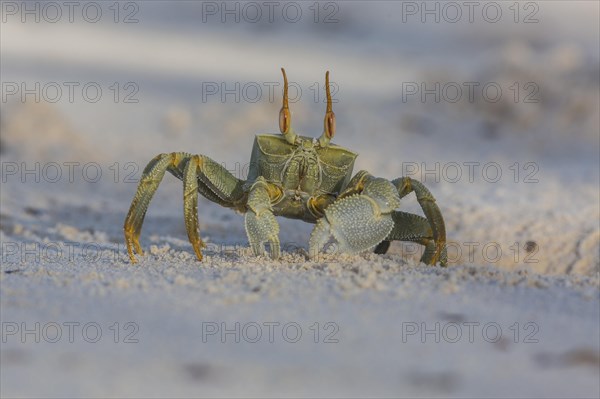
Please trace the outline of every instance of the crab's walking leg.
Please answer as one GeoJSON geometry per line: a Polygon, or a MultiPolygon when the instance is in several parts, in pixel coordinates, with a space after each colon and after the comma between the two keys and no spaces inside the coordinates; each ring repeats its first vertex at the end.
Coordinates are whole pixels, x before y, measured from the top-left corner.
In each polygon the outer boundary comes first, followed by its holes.
{"type": "Polygon", "coordinates": [[[250,190],[247,204],[249,209],[246,214],[245,219],[245,226],[250,245],[255,255],[259,256],[264,255],[265,251],[264,244],[269,243],[272,259],[278,259],[280,255],[279,227],[272,210],[271,201],[279,194],[275,186],[271,185],[263,178],[259,177],[250,190]]]}
{"type": "Polygon", "coordinates": [[[391,181],[397,188],[401,198],[414,191],[418,201],[427,219],[414,215],[402,212],[394,212],[393,216],[395,223],[395,227],[385,241],[379,244],[375,251],[377,253],[386,253],[389,246],[389,241],[394,240],[411,241],[419,243],[425,246],[425,251],[421,258],[421,262],[428,264],[433,265],[439,262],[441,266],[447,266],[447,256],[445,224],[440,210],[435,201],[435,199],[428,189],[420,182],[408,177],[403,177],[391,181]]]}
{"type": "MultiPolygon", "coordinates": [[[[421,216],[404,212],[396,211],[391,214],[394,221],[394,227],[386,239],[375,248],[374,252],[378,254],[386,254],[390,246],[390,242],[395,240],[400,241],[411,241],[419,244],[425,246],[425,251],[421,258],[421,262],[429,264],[435,257],[437,248],[435,240],[433,238],[432,230],[428,220],[421,216]]],[[[447,262],[446,250],[444,249],[439,259],[440,264],[444,266],[447,262]]]]}
{"type": "Polygon", "coordinates": [[[198,260],[202,261],[202,256],[201,247],[205,246],[200,237],[198,221],[198,212],[197,208],[198,200],[198,174],[200,167],[200,157],[196,155],[185,160],[185,164],[183,176],[184,208],[184,217],[187,234],[198,260]]]}
{"type": "Polygon", "coordinates": [[[143,221],[150,202],[164,176],[165,172],[173,165],[177,163],[187,155],[183,153],[171,153],[169,154],[160,154],[150,161],[143,171],[137,190],[124,223],[124,232],[129,256],[132,263],[137,263],[134,254],[134,249],[139,254],[144,254],[139,243],[139,238],[143,221]]]}
{"type": "Polygon", "coordinates": [[[244,196],[243,181],[235,177],[224,167],[206,156],[200,155],[194,155],[188,157],[178,164],[168,169],[172,174],[183,181],[184,203],[184,218],[188,237],[199,262],[203,258],[201,248],[205,246],[200,237],[197,206],[198,202],[198,192],[208,199],[223,206],[243,210],[242,204],[244,196]]]}
{"type": "Polygon", "coordinates": [[[184,214],[187,233],[198,259],[202,260],[201,248],[203,244],[200,238],[198,225],[197,208],[197,191],[210,200],[224,206],[245,211],[243,181],[235,177],[222,166],[209,158],[201,155],[192,155],[180,152],[176,153],[158,155],[145,168],[136,193],[125,221],[124,230],[129,256],[132,263],[137,263],[133,251],[142,254],[139,238],[143,221],[149,204],[166,171],[184,182],[184,214]]]}

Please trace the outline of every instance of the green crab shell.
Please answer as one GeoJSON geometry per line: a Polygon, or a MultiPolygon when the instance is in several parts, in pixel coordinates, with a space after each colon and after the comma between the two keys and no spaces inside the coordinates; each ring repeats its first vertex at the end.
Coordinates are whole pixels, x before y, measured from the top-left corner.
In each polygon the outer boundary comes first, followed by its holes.
{"type": "MultiPolygon", "coordinates": [[[[263,134],[255,137],[249,169],[248,180],[253,182],[260,175],[272,183],[282,184],[282,177],[285,166],[298,146],[291,144],[281,135],[263,134]]],[[[357,154],[346,149],[330,143],[326,148],[316,148],[321,168],[321,182],[318,191],[324,193],[338,193],[345,187],[350,179],[357,154]]],[[[301,136],[302,140],[312,140],[312,138],[301,136]]]]}

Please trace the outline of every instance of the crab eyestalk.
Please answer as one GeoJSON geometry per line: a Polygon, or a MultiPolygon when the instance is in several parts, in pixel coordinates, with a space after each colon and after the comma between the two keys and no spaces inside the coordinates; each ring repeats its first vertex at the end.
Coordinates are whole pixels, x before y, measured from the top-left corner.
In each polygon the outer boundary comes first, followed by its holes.
{"type": "Polygon", "coordinates": [[[288,94],[288,82],[286,74],[284,68],[280,68],[283,74],[284,81],[284,85],[283,104],[279,114],[279,124],[280,130],[283,135],[289,143],[294,144],[297,136],[294,132],[291,126],[291,113],[289,109],[288,94]]]}
{"type": "Polygon", "coordinates": [[[326,73],[326,81],[325,86],[326,90],[327,102],[326,114],[324,120],[324,130],[321,136],[318,141],[322,147],[326,147],[335,134],[336,124],[335,115],[332,109],[332,102],[330,90],[329,79],[329,70],[326,73]]]}

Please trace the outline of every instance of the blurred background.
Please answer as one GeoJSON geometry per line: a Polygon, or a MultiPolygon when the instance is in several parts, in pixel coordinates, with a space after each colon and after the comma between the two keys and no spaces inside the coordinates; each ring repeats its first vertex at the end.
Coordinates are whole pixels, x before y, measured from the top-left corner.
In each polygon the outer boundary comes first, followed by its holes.
{"type": "MultiPolygon", "coordinates": [[[[328,350],[321,356],[310,351],[297,370],[287,362],[303,355],[265,352],[267,364],[253,368],[258,354],[231,349],[228,371],[249,385],[230,384],[217,368],[189,361],[182,371],[186,382],[141,381],[133,369],[142,361],[149,376],[160,376],[166,366],[151,363],[153,358],[185,358],[190,354],[167,337],[183,334],[183,341],[199,339],[197,323],[181,327],[186,314],[198,311],[249,319],[248,303],[259,300],[258,313],[313,320],[317,317],[354,321],[353,304],[337,303],[335,312],[296,305],[313,292],[304,276],[268,276],[282,266],[244,258],[246,243],[242,217],[200,198],[201,233],[209,245],[206,271],[196,271],[182,220],[181,183],[168,175],[152,201],[142,235],[142,245],[150,250],[150,268],[131,270],[123,251],[122,222],[145,164],[158,153],[182,151],[207,155],[244,179],[255,133],[277,133],[282,84],[280,68],[285,67],[292,86],[290,90],[293,125],[298,134],[317,137],[323,132],[325,70],[331,73],[337,128],[335,143],[360,153],[354,168],[392,179],[406,174],[425,183],[436,197],[446,219],[451,265],[523,273],[529,276],[575,276],[577,282],[596,281],[591,298],[597,299],[600,244],[600,114],[599,2],[585,1],[453,2],[202,2],[198,1],[72,2],[2,1],[0,34],[2,98],[0,115],[2,175],[0,230],[3,270],[22,270],[3,274],[3,320],[33,320],[90,314],[100,320],[142,318],[153,354],[141,355],[139,346],[124,351],[122,367],[105,370],[114,361],[99,355],[100,347],[93,348],[98,363],[86,363],[72,346],[59,360],[83,382],[74,384],[68,374],[41,373],[39,385],[26,387],[27,375],[19,365],[40,371],[55,361],[47,344],[34,355],[13,348],[2,354],[15,366],[2,373],[3,394],[134,395],[171,392],[187,395],[268,395],[285,391],[288,395],[335,394],[481,394],[477,389],[490,383],[490,393],[515,393],[476,373],[481,364],[474,360],[461,364],[481,380],[466,384],[461,372],[434,369],[433,375],[412,371],[392,376],[385,348],[371,341],[359,355],[351,352],[386,317],[368,316],[357,321],[357,330],[344,336],[354,345],[328,350]],[[93,243],[101,259],[90,262],[75,248],[75,263],[64,255],[68,242],[93,243]],[[49,242],[64,250],[51,265],[42,255],[49,242]],[[360,364],[363,355],[383,368],[377,372],[341,365],[360,364]],[[24,258],[24,245],[31,244],[42,257],[24,258]],[[190,290],[217,307],[214,312],[201,306],[190,290]],[[309,371],[316,360],[321,363],[322,381],[309,371]],[[224,254],[223,245],[232,246],[240,255],[224,254]],[[311,381],[312,389],[304,386],[294,374],[311,381]],[[239,274],[222,279],[232,267],[239,274]],[[89,375],[101,376],[98,382],[84,378],[89,375]],[[265,291],[264,284],[284,290],[265,291]],[[307,287],[296,289],[296,277],[307,287]],[[158,305],[166,289],[169,298],[158,305]],[[270,376],[279,367],[276,382],[270,376]]],[[[281,219],[281,242],[305,249],[312,226],[281,219]]],[[[556,387],[535,391],[551,378],[547,375],[514,380],[519,392],[557,394],[556,387]]],[[[408,261],[414,268],[419,256],[414,247],[393,243],[390,264],[408,261]]],[[[309,265],[290,249],[283,264],[318,275],[324,266],[309,265]]],[[[382,302],[368,278],[349,290],[368,291],[365,307],[382,302]]],[[[329,290],[346,292],[344,272],[317,290],[326,298],[329,290]]],[[[581,393],[598,392],[586,373],[580,380],[581,393]]],[[[415,198],[406,198],[403,209],[419,213],[415,198]]],[[[579,313],[593,326],[595,307],[579,313]]],[[[450,364],[459,351],[443,354],[442,364],[450,364]]],[[[497,318],[514,321],[509,310],[497,318]]]]}

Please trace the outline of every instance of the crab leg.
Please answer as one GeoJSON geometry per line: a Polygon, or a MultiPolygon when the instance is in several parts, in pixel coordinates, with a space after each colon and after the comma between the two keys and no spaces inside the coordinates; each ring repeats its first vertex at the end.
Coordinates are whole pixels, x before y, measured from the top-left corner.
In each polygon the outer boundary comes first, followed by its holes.
{"type": "MultiPolygon", "coordinates": [[[[395,211],[391,214],[394,221],[394,228],[386,238],[375,248],[374,252],[378,254],[386,254],[390,246],[390,242],[395,240],[400,241],[411,241],[425,246],[425,251],[421,258],[421,262],[429,264],[436,255],[437,246],[433,236],[431,227],[428,220],[421,216],[405,212],[395,211]]],[[[439,260],[441,265],[445,265],[447,257],[445,250],[439,260]]]]}
{"type": "Polygon", "coordinates": [[[260,176],[252,186],[248,198],[248,211],[245,216],[245,226],[249,242],[255,255],[258,256],[264,255],[265,251],[264,244],[269,243],[272,259],[278,259],[280,255],[279,227],[272,210],[271,201],[281,194],[274,186],[270,184],[260,176]]]}
{"type": "Polygon", "coordinates": [[[185,164],[182,175],[179,167],[171,173],[183,180],[184,200],[184,217],[187,234],[198,260],[202,260],[201,248],[205,246],[200,237],[197,206],[198,200],[198,192],[202,193],[205,197],[221,205],[228,207],[238,207],[243,196],[242,181],[236,178],[221,165],[203,155],[193,155],[180,164],[185,164]]]}
{"type": "Polygon", "coordinates": [[[201,250],[205,246],[200,237],[197,206],[198,202],[198,192],[208,199],[223,206],[240,210],[244,210],[243,200],[244,196],[243,187],[243,181],[239,180],[220,164],[203,155],[193,155],[185,159],[173,168],[167,170],[183,181],[184,205],[184,217],[187,234],[198,260],[201,261],[203,257],[201,250]]]}
{"type": "Polygon", "coordinates": [[[392,184],[397,187],[400,198],[402,198],[414,191],[418,201],[427,219],[414,215],[403,212],[394,212],[392,216],[396,225],[386,240],[379,244],[375,250],[376,253],[383,254],[387,252],[391,240],[413,241],[421,244],[425,246],[425,251],[421,258],[421,262],[432,265],[438,262],[443,266],[447,266],[447,257],[445,224],[440,210],[435,201],[435,199],[428,189],[420,182],[408,177],[404,177],[393,180],[392,184]]]}
{"type": "Polygon", "coordinates": [[[199,237],[197,210],[197,191],[210,200],[224,206],[245,211],[243,181],[236,178],[221,165],[204,156],[178,152],[180,153],[161,154],[154,158],[145,168],[136,193],[125,221],[124,228],[125,237],[129,256],[132,263],[136,263],[134,253],[143,254],[139,241],[141,229],[148,206],[166,171],[184,182],[184,215],[188,237],[199,260],[203,259],[200,248],[204,245],[199,237]]]}
{"type": "MultiPolygon", "coordinates": [[[[323,217],[317,221],[315,226],[310,236],[309,245],[309,259],[314,259],[318,257],[319,252],[325,245],[329,240],[332,234],[331,229],[331,225],[325,217],[323,217]]],[[[335,249],[340,250],[339,247],[335,249]]]]}
{"type": "Polygon", "coordinates": [[[144,254],[139,243],[139,238],[144,218],[150,202],[164,176],[168,168],[179,163],[188,154],[180,153],[171,153],[169,154],[160,154],[150,161],[143,171],[137,190],[124,223],[124,232],[129,256],[132,263],[137,263],[134,254],[134,249],[139,254],[144,254]]]}
{"type": "Polygon", "coordinates": [[[205,246],[200,237],[198,221],[198,212],[197,208],[198,200],[198,181],[197,174],[200,168],[200,157],[196,155],[184,160],[185,164],[183,176],[184,210],[184,218],[188,237],[191,243],[198,260],[202,261],[202,256],[201,247],[205,246]]]}

